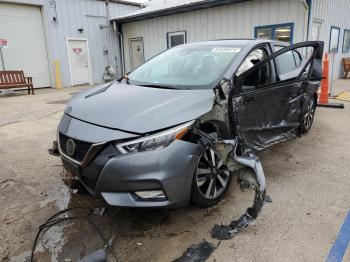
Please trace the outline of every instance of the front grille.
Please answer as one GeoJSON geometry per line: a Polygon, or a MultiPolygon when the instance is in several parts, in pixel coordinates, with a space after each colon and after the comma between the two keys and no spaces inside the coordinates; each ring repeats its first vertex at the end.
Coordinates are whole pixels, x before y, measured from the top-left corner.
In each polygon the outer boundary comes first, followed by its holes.
{"type": "MultiPolygon", "coordinates": [[[[75,142],[76,148],[74,153],[73,156],[69,156],[73,159],[77,161],[82,162],[86,155],[92,144],[93,143],[90,143],[78,140],[71,138],[75,142]]],[[[64,135],[60,133],[59,134],[59,141],[61,150],[65,155],[69,155],[67,153],[66,145],[67,141],[70,137],[64,135]]]]}

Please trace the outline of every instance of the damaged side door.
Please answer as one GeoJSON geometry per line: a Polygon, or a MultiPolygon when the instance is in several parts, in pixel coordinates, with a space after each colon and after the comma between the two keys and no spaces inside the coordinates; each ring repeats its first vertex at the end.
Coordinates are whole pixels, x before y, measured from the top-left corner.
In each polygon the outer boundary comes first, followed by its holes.
{"type": "Polygon", "coordinates": [[[245,146],[256,151],[263,149],[269,146],[289,139],[300,135],[300,119],[304,102],[315,94],[322,78],[322,68],[323,42],[312,41],[295,44],[284,48],[270,55],[264,60],[239,75],[234,75],[234,87],[231,94],[232,98],[231,118],[233,123],[233,129],[245,146]],[[300,59],[299,63],[294,66],[282,63],[290,57],[302,56],[300,49],[307,49],[309,55],[309,59],[300,59]]]}
{"type": "MultiPolygon", "coordinates": [[[[228,225],[216,224],[211,233],[212,237],[220,240],[229,239],[246,227],[259,216],[265,201],[270,203],[271,199],[266,194],[266,182],[261,163],[257,155],[250,151],[255,151],[274,143],[289,138],[298,133],[301,111],[304,101],[310,97],[316,90],[321,79],[323,42],[305,42],[286,47],[273,54],[238,76],[234,76],[234,87],[231,100],[233,123],[233,131],[237,134],[241,144],[240,149],[236,140],[230,141],[218,141],[214,143],[217,151],[222,152],[221,148],[228,148],[231,142],[231,151],[235,162],[247,168],[239,170],[238,180],[242,189],[247,188],[255,188],[255,195],[253,205],[247,209],[245,213],[228,225]],[[294,70],[287,70],[283,73],[280,66],[276,60],[285,54],[294,56],[295,49],[312,46],[310,58],[301,62],[294,70]]],[[[233,159],[222,157],[226,159],[233,159]]]]}

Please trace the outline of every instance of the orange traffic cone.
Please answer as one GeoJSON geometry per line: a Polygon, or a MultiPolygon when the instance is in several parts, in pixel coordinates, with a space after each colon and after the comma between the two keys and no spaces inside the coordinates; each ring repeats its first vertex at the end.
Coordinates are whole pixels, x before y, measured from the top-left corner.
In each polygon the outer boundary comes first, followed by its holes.
{"type": "Polygon", "coordinates": [[[319,98],[319,102],[316,106],[323,107],[342,108],[344,108],[344,104],[336,103],[331,103],[328,101],[329,95],[329,64],[328,53],[325,53],[325,57],[323,63],[323,72],[322,70],[323,79],[321,83],[321,92],[319,98]]]}
{"type": "Polygon", "coordinates": [[[328,53],[326,53],[325,56],[325,58],[323,62],[323,69],[322,73],[323,79],[321,83],[321,91],[319,99],[319,103],[322,104],[328,104],[328,100],[329,84],[329,66],[328,53]]]}

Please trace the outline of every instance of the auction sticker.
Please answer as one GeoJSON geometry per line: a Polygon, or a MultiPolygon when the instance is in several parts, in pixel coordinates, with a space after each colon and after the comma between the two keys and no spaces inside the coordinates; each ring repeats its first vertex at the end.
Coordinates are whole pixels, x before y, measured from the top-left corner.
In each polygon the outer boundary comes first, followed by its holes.
{"type": "Polygon", "coordinates": [[[213,48],[212,52],[217,53],[237,53],[241,51],[241,48],[237,48],[225,47],[221,47],[219,48],[213,48]]]}

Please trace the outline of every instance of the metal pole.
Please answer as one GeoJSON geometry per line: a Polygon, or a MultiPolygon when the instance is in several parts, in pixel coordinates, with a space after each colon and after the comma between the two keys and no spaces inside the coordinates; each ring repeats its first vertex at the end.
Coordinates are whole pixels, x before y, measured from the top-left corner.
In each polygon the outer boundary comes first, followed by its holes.
{"type": "Polygon", "coordinates": [[[110,26],[106,28],[108,30],[106,35],[107,37],[107,41],[106,46],[107,44],[107,49],[108,53],[106,54],[107,62],[107,66],[110,66],[109,59],[109,55],[111,51],[111,47],[112,35],[110,24],[110,19],[109,4],[109,0],[106,0],[105,5],[106,3],[106,10],[107,22],[107,26],[110,26]]]}
{"type": "Polygon", "coordinates": [[[2,65],[3,71],[5,71],[5,65],[3,55],[2,48],[0,48],[0,53],[2,65]]]}
{"type": "Polygon", "coordinates": [[[331,96],[333,88],[333,82],[334,66],[334,62],[335,54],[336,53],[332,52],[332,68],[331,72],[330,87],[330,91],[329,96],[331,96]]]}

